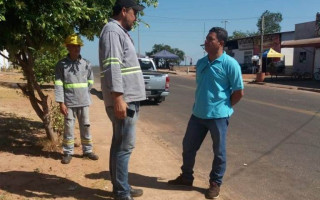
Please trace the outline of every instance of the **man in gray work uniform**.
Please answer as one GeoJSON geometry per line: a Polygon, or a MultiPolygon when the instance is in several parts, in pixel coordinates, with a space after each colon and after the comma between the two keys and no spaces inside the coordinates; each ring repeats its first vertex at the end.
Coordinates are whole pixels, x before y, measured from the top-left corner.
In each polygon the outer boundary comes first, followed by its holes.
{"type": "Polygon", "coordinates": [[[144,192],[140,189],[133,189],[128,182],[128,167],[130,156],[135,145],[135,128],[139,113],[139,102],[146,99],[144,81],[142,73],[136,53],[133,42],[128,33],[132,28],[136,19],[137,12],[144,10],[144,6],[138,5],[135,0],[117,0],[113,8],[113,16],[104,27],[100,35],[99,48],[99,57],[102,93],[108,116],[112,123],[113,129],[113,135],[111,147],[109,164],[114,196],[116,200],[131,200],[135,197],[141,196],[144,192]]]}
{"type": "Polygon", "coordinates": [[[78,118],[80,131],[83,156],[92,160],[98,160],[98,156],[92,152],[92,145],[93,147],[91,135],[89,130],[90,126],[89,115],[89,105],[91,104],[90,89],[93,84],[93,73],[89,62],[81,57],[80,52],[83,43],[79,35],[75,34],[66,37],[65,44],[69,53],[67,57],[59,61],[56,66],[55,73],[55,96],[56,102],[58,102],[60,107],[60,111],[64,116],[64,122],[63,149],[64,155],[61,161],[62,164],[69,164],[72,158],[74,151],[74,131],[75,119],[78,118]]]}

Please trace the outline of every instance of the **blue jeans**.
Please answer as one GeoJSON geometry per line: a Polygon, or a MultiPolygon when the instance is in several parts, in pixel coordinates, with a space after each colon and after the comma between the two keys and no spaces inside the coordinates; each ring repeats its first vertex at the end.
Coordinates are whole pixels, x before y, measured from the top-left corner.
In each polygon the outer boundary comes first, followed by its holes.
{"type": "Polygon", "coordinates": [[[229,117],[225,118],[211,119],[202,119],[192,115],[189,121],[187,128],[186,133],[183,140],[183,164],[181,168],[182,170],[182,176],[187,179],[192,180],[194,179],[193,174],[193,166],[194,168],[196,154],[200,147],[208,131],[210,131],[213,144],[214,159],[212,163],[212,169],[210,173],[210,182],[215,182],[219,185],[221,185],[224,174],[226,170],[226,139],[227,129],[229,121],[229,117]]]}
{"type": "Polygon", "coordinates": [[[113,191],[114,195],[118,198],[130,196],[130,186],[128,182],[128,166],[130,157],[133,150],[135,146],[135,133],[136,123],[138,119],[140,103],[138,102],[131,102],[133,103],[128,103],[129,109],[134,110],[135,112],[132,118],[127,116],[125,119],[118,119],[115,117],[114,108],[112,107],[107,107],[106,109],[108,116],[112,123],[113,129],[113,133],[112,142],[110,150],[109,168],[110,168],[111,181],[113,185],[113,191]]]}

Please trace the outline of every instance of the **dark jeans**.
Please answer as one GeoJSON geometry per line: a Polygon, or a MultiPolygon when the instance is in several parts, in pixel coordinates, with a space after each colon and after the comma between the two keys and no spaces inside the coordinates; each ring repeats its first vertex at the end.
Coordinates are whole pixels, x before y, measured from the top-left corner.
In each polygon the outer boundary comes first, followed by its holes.
{"type": "Polygon", "coordinates": [[[210,131],[211,136],[213,143],[213,148],[214,158],[212,164],[212,169],[210,173],[210,182],[215,182],[219,185],[221,185],[224,174],[226,170],[226,139],[227,129],[229,121],[229,117],[225,118],[211,119],[202,119],[192,115],[189,121],[187,129],[183,141],[183,157],[182,174],[186,179],[193,180],[193,166],[194,168],[196,154],[200,147],[208,131],[210,131]]]}
{"type": "Polygon", "coordinates": [[[112,107],[106,107],[107,113],[112,123],[113,129],[113,136],[110,151],[109,167],[110,169],[111,181],[113,185],[113,192],[115,196],[119,198],[124,197],[130,196],[130,186],[128,182],[128,166],[130,157],[133,150],[135,146],[135,133],[136,123],[138,119],[140,102],[135,102],[131,103],[128,103],[129,109],[136,111],[132,117],[127,117],[124,119],[118,119],[115,117],[114,108],[112,107]]]}

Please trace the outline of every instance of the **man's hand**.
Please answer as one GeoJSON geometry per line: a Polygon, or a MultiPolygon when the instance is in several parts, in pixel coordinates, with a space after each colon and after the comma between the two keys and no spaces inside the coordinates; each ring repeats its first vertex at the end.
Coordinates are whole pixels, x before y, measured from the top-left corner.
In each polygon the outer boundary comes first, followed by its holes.
{"type": "Polygon", "coordinates": [[[124,96],[120,93],[117,93],[113,92],[112,95],[114,102],[114,110],[116,118],[120,119],[124,119],[127,115],[126,110],[128,106],[126,102],[124,101],[122,96],[124,96]]]}
{"type": "Polygon", "coordinates": [[[68,112],[68,108],[66,106],[63,102],[58,103],[60,104],[60,112],[65,116],[67,116],[68,112]]]}

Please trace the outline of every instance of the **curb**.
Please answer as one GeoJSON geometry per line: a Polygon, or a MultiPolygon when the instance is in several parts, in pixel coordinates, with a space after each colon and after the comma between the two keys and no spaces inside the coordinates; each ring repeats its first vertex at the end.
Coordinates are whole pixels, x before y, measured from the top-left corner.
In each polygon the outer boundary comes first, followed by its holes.
{"type": "Polygon", "coordinates": [[[320,89],[304,87],[292,86],[287,85],[275,84],[263,82],[255,82],[255,80],[248,79],[244,79],[243,81],[248,84],[252,84],[264,86],[276,88],[285,89],[301,90],[304,91],[315,92],[320,93],[320,89]]]}

